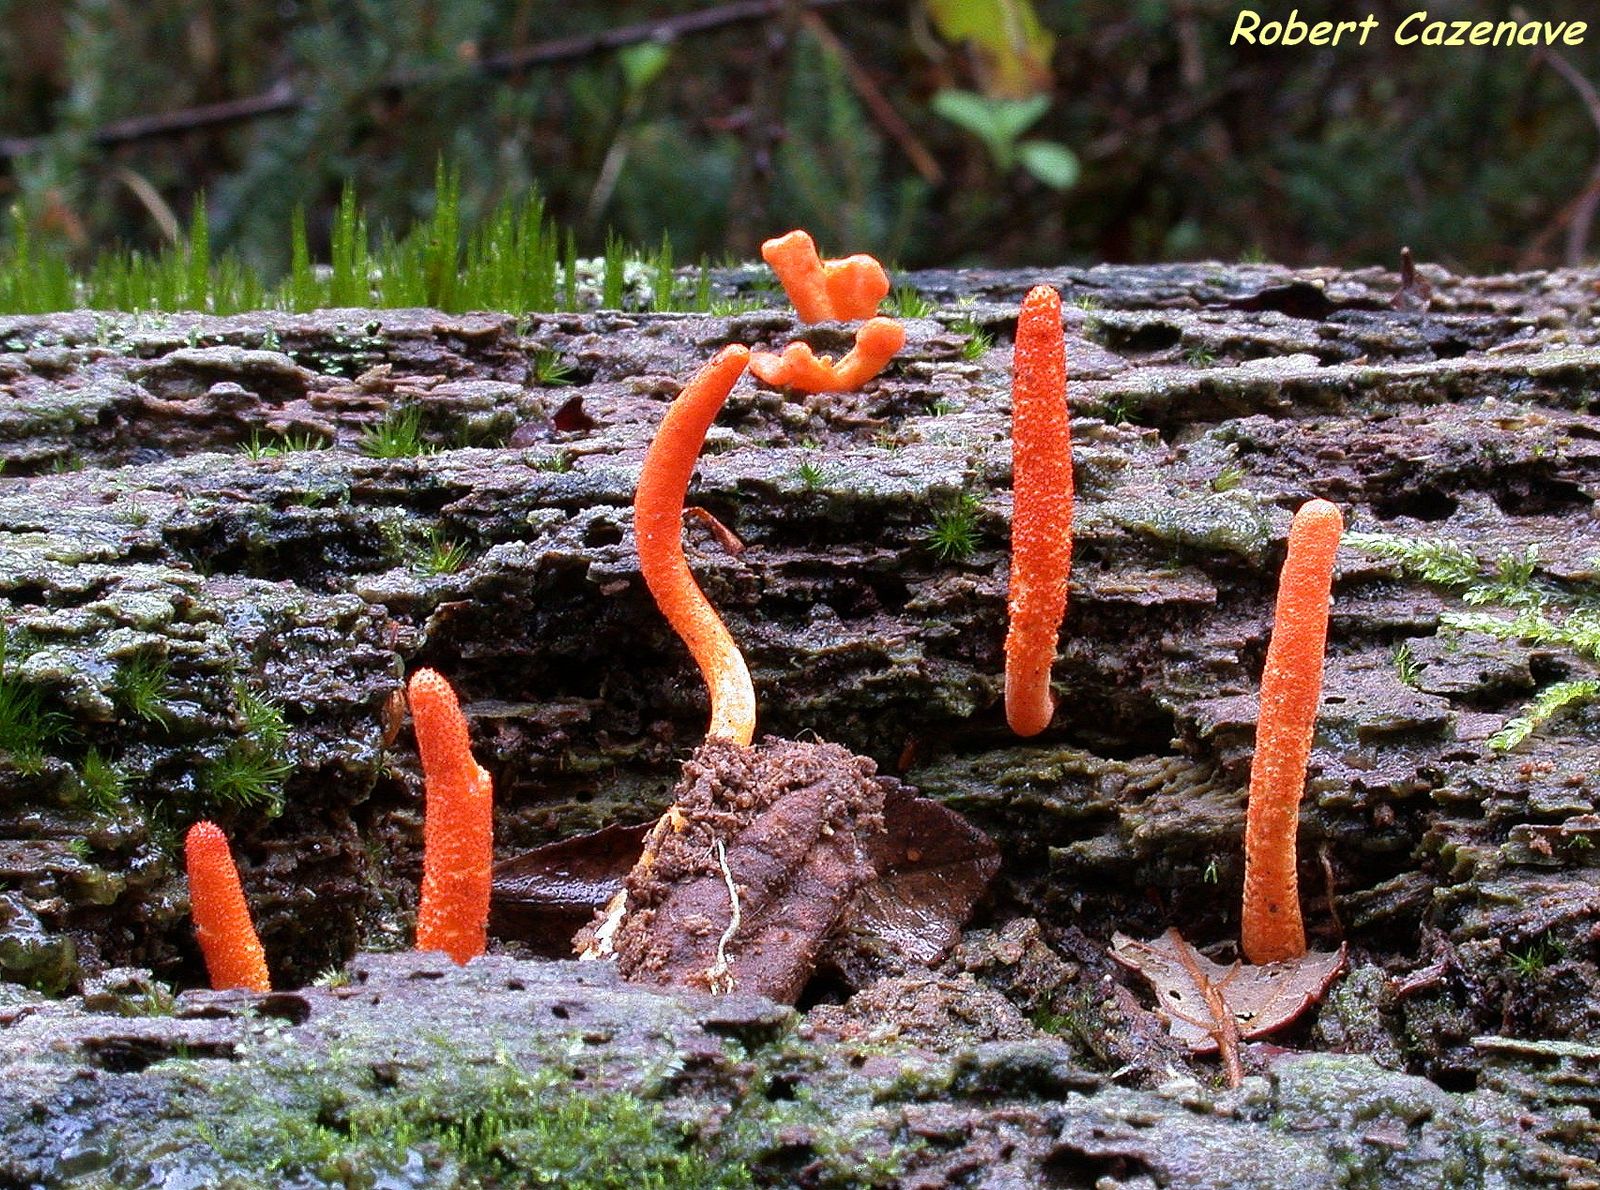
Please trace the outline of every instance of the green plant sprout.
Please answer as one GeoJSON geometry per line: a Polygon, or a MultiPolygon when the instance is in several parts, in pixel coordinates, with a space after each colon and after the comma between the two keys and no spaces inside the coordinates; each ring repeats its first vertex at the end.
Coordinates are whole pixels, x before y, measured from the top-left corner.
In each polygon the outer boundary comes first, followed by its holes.
{"type": "Polygon", "coordinates": [[[420,410],[412,409],[392,412],[382,421],[364,431],[357,444],[362,453],[372,458],[393,459],[418,456],[432,453],[432,449],[422,440],[420,410]]]}
{"type": "Polygon", "coordinates": [[[903,285],[895,288],[889,301],[889,312],[892,316],[904,319],[924,318],[930,316],[937,308],[935,304],[924,297],[914,286],[903,285]]]}
{"type": "Polygon", "coordinates": [[[1050,106],[1049,96],[1037,95],[1027,99],[992,98],[964,90],[946,89],[935,94],[930,105],[932,112],[980,138],[998,172],[1008,173],[1018,164],[1041,183],[1057,190],[1066,190],[1077,182],[1080,172],[1078,158],[1066,146],[1055,141],[1039,139],[1020,140],[1022,134],[1042,117],[1050,106]]]}
{"type": "Polygon", "coordinates": [[[118,669],[112,684],[117,702],[124,711],[136,718],[166,728],[170,727],[171,715],[165,704],[171,695],[170,664],[165,660],[148,655],[139,655],[118,669]]]}
{"type": "Polygon", "coordinates": [[[8,663],[8,637],[5,625],[0,621],[0,756],[6,757],[13,767],[26,774],[35,774],[43,768],[47,745],[60,742],[66,735],[69,722],[65,715],[45,708],[40,690],[11,673],[8,663]]]}
{"type": "Polygon", "coordinates": [[[933,524],[926,531],[924,540],[937,559],[943,562],[966,560],[975,553],[980,537],[976,514],[978,506],[977,498],[970,493],[964,493],[944,508],[935,512],[933,524]]]}
{"type": "MultiPolygon", "coordinates": [[[[1520,556],[1506,551],[1487,567],[1461,543],[1384,534],[1348,533],[1343,540],[1351,546],[1396,563],[1403,573],[1427,583],[1460,592],[1463,602],[1476,607],[1497,607],[1515,613],[1509,617],[1485,612],[1443,612],[1440,617],[1440,627],[1454,633],[1476,633],[1500,639],[1565,648],[1590,663],[1600,663],[1600,608],[1591,595],[1577,595],[1537,577],[1538,549],[1530,544],[1520,556]]],[[[1600,680],[1578,679],[1549,683],[1488,739],[1495,751],[1511,750],[1560,713],[1600,699],[1600,680]]]]}
{"type": "Polygon", "coordinates": [[[574,367],[560,356],[559,352],[548,348],[540,348],[533,353],[532,360],[534,379],[540,386],[555,387],[570,385],[573,381],[574,367]]]}
{"type": "Polygon", "coordinates": [[[468,551],[465,545],[443,539],[437,529],[431,529],[427,536],[427,551],[414,567],[418,572],[430,576],[439,576],[458,572],[466,562],[468,551]]]}
{"type": "Polygon", "coordinates": [[[219,803],[243,809],[264,808],[269,815],[275,815],[282,810],[282,783],[294,769],[282,751],[288,736],[287,725],[281,708],[271,700],[240,684],[235,686],[235,700],[238,717],[244,728],[242,735],[202,769],[200,783],[204,792],[219,803]]]}

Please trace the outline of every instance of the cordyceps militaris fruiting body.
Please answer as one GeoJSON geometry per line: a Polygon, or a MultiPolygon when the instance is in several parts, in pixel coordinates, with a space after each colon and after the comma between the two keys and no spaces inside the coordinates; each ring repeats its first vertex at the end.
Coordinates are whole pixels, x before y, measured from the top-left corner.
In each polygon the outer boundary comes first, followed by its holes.
{"type": "Polygon", "coordinates": [[[643,462],[634,502],[634,527],[641,573],[660,610],[689,649],[708,687],[711,705],[708,734],[749,746],[755,731],[755,697],[749,671],[736,643],[690,573],[682,545],[683,506],[688,486],[707,431],[748,362],[749,350],[740,344],[725,347],[688,382],[668,410],[643,462]]]}
{"type": "Polygon", "coordinates": [[[854,391],[880,374],[905,343],[905,330],[901,324],[889,318],[874,317],[857,330],[854,347],[836,363],[827,356],[817,357],[808,344],[799,341],[788,344],[781,353],[752,352],[749,365],[751,373],[766,384],[811,393],[854,391]]]}
{"type": "Polygon", "coordinates": [[[1015,342],[1013,373],[1013,483],[1012,544],[1005,668],[1005,704],[1008,724],[1018,735],[1033,736],[1047,728],[1056,707],[1049,686],[1060,626],[1065,613],[1072,550],[1073,482],[1070,423],[1066,392],[1066,364],[1060,296],[1051,286],[1037,286],[1028,293],[1022,305],[1015,342]]]}
{"type": "Polygon", "coordinates": [[[1297,958],[1307,953],[1297,885],[1296,831],[1320,695],[1334,562],[1344,524],[1337,506],[1318,498],[1303,505],[1293,517],[1277,598],[1273,627],[1262,679],[1255,751],[1252,764],[1245,841],[1245,877],[1240,946],[1250,963],[1259,964],[1297,958]]]}
{"type": "Polygon", "coordinates": [[[193,823],[185,838],[185,857],[191,904],[191,915],[214,990],[240,989],[258,992],[271,991],[262,945],[254,927],[227,839],[218,825],[208,821],[193,823]]]}
{"type": "Polygon", "coordinates": [[[485,952],[493,860],[491,779],[472,757],[466,721],[450,683],[432,669],[416,671],[407,687],[425,782],[424,866],[416,939],[416,949],[443,951],[459,964],[485,952]]]}
{"type": "Polygon", "coordinates": [[[870,255],[860,254],[841,259],[823,261],[811,236],[802,229],[763,242],[761,250],[763,257],[776,274],[802,322],[812,323],[833,320],[849,321],[873,317],[890,288],[887,276],[881,264],[870,255]]]}

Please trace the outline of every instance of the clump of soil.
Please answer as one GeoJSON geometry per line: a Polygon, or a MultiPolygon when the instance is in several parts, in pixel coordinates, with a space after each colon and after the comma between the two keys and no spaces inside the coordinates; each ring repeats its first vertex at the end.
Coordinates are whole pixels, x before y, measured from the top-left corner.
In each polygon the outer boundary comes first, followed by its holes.
{"type": "Polygon", "coordinates": [[[686,764],[667,825],[625,882],[628,912],[614,942],[620,971],[628,981],[756,992],[792,1004],[815,968],[818,953],[858,890],[876,878],[871,839],[884,834],[884,786],[877,781],[875,763],[834,744],[773,740],[748,748],[715,738],[707,740],[686,764]]]}

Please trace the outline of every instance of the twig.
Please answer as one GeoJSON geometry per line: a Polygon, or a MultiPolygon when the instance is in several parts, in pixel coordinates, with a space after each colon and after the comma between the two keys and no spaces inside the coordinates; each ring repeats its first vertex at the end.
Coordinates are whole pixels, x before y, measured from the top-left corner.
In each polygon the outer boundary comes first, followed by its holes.
{"type": "MultiPolygon", "coordinates": [[[[1564,227],[1566,232],[1564,259],[1567,267],[1581,267],[1589,235],[1600,201],[1600,162],[1597,162],[1584,189],[1558,216],[1530,247],[1530,253],[1536,248],[1542,249],[1544,243],[1564,227]]],[[[1548,47],[1540,47],[1534,59],[1546,63],[1576,91],[1598,132],[1600,132],[1600,91],[1562,54],[1548,47]]]]}
{"type": "MultiPolygon", "coordinates": [[[[724,5],[588,34],[554,39],[484,57],[471,68],[490,77],[508,76],[531,67],[578,60],[645,41],[664,42],[737,24],[761,21],[782,13],[793,2],[810,10],[881,3],[885,0],[738,0],[724,5]]],[[[104,125],[89,135],[95,147],[105,148],[233,124],[267,116],[284,114],[305,107],[313,97],[283,79],[258,95],[152,115],[131,117],[104,125]]],[[[380,90],[401,90],[433,82],[450,74],[444,67],[403,72],[381,82],[380,90]]],[[[8,160],[40,150],[51,139],[47,136],[0,138],[0,160],[8,160]]]]}
{"type": "Polygon", "coordinates": [[[841,64],[853,88],[874,118],[896,143],[923,179],[931,185],[940,185],[944,179],[943,171],[935,159],[877,85],[868,72],[864,70],[816,11],[809,11],[801,18],[806,27],[841,64]]]}

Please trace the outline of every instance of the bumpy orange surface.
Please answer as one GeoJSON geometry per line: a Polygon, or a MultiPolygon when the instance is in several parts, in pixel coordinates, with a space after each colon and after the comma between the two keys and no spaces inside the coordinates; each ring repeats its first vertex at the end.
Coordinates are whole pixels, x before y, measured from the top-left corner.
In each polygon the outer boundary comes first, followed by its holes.
{"type": "Polygon", "coordinates": [[[706,433],[749,360],[749,350],[741,345],[726,346],[687,383],[668,410],[643,462],[634,503],[634,524],[640,568],[647,585],[666,619],[687,645],[708,687],[711,705],[709,733],[748,746],[755,729],[755,698],[748,668],[735,642],[691,574],[682,548],[682,519],[685,495],[706,433]]]}
{"type": "Polygon", "coordinates": [[[857,332],[854,347],[835,364],[828,356],[817,357],[806,342],[792,342],[779,354],[758,352],[750,355],[750,371],[765,383],[812,393],[854,390],[880,374],[905,343],[904,327],[891,318],[871,318],[857,332]]]}
{"type": "Polygon", "coordinates": [[[1252,765],[1246,829],[1245,889],[1241,923],[1241,947],[1249,962],[1259,964],[1300,957],[1306,950],[1296,873],[1298,815],[1319,703],[1333,569],[1344,521],[1336,505],[1318,498],[1303,505],[1294,516],[1278,592],[1274,623],[1262,678],[1256,745],[1252,765]]]}
{"type": "Polygon", "coordinates": [[[425,780],[424,870],[419,908],[416,944],[418,950],[446,952],[458,965],[484,952],[493,859],[492,782],[471,754],[467,724],[453,689],[439,673],[424,668],[410,678],[408,694],[425,780]]]}
{"type": "Polygon", "coordinates": [[[263,948],[255,931],[226,836],[216,824],[203,820],[192,825],[186,835],[185,854],[191,904],[191,914],[214,990],[241,989],[259,992],[271,991],[263,948]]]}
{"type": "Polygon", "coordinates": [[[870,255],[860,254],[841,259],[822,261],[811,235],[799,229],[763,242],[762,255],[781,282],[801,321],[853,320],[871,318],[890,289],[888,278],[881,264],[870,255]]]}
{"type": "Polygon", "coordinates": [[[1009,623],[1006,643],[1005,702],[1008,723],[1017,734],[1030,737],[1044,730],[1054,713],[1050,676],[1067,599],[1072,547],[1071,536],[1074,492],[1063,329],[1059,293],[1047,285],[1031,289],[1022,305],[1016,337],[1013,372],[1013,482],[1012,551],[1008,605],[1009,623]]]}

